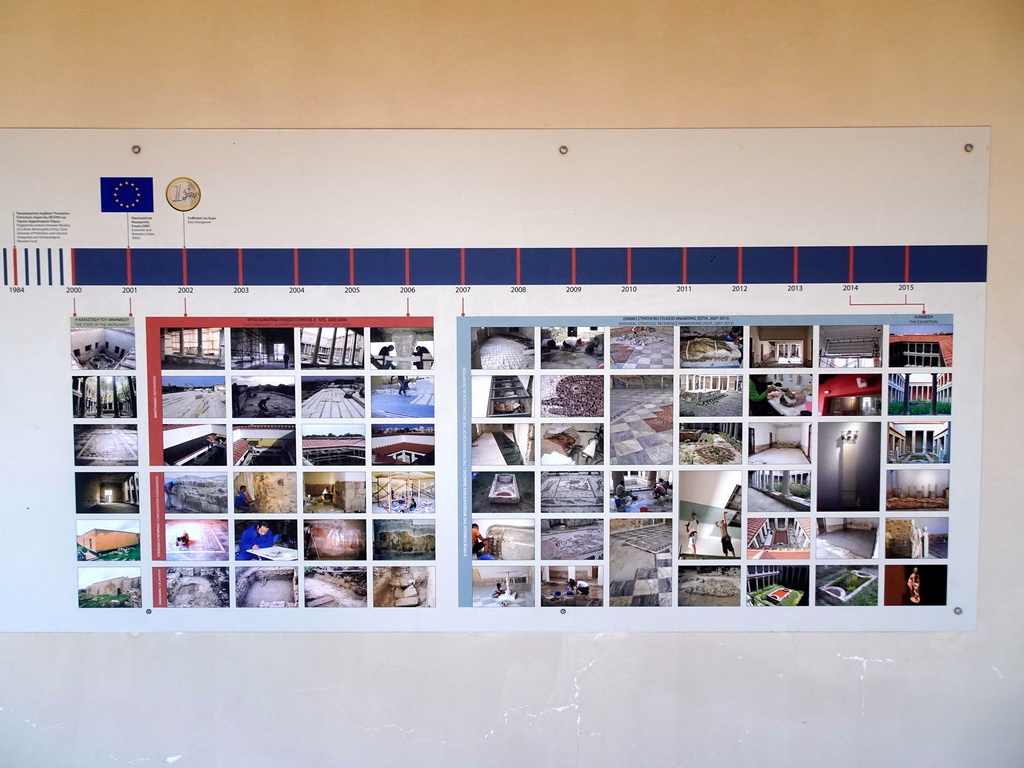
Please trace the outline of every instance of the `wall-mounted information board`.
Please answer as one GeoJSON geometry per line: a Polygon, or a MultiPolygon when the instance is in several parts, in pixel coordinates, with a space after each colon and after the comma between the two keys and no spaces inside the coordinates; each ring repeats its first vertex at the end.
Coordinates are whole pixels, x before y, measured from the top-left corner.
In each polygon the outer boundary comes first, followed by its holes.
{"type": "Polygon", "coordinates": [[[976,626],[986,239],[988,132],[977,128],[926,129],[511,132],[465,131],[0,131],[4,344],[5,549],[0,628],[20,631],[445,630],[958,630],[976,626]]]}

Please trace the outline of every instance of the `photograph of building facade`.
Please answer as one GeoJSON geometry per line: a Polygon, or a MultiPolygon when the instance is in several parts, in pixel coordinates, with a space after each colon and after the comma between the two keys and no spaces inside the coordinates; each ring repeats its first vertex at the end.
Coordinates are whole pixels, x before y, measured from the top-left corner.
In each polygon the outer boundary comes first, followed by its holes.
{"type": "Polygon", "coordinates": [[[76,376],[72,378],[72,401],[74,418],[137,418],[136,376],[95,375],[95,376],[76,376]]]}
{"type": "Polygon", "coordinates": [[[136,370],[136,354],[135,329],[131,327],[114,327],[110,328],[71,328],[71,369],[76,370],[136,370]]]}
{"type": "Polygon", "coordinates": [[[161,364],[163,369],[223,369],[225,365],[224,328],[162,328],[161,333],[161,364]]]}
{"type": "Polygon", "coordinates": [[[364,367],[364,328],[347,328],[317,327],[315,328],[301,328],[299,332],[300,336],[301,365],[303,369],[321,368],[326,369],[360,369],[364,367]]]}
{"type": "Polygon", "coordinates": [[[749,330],[750,338],[750,364],[752,368],[805,367],[811,367],[812,345],[812,326],[751,326],[749,330]]]}
{"type": "Polygon", "coordinates": [[[951,414],[952,394],[952,372],[933,372],[931,373],[891,373],[888,377],[888,411],[890,415],[947,415],[951,414]]]}

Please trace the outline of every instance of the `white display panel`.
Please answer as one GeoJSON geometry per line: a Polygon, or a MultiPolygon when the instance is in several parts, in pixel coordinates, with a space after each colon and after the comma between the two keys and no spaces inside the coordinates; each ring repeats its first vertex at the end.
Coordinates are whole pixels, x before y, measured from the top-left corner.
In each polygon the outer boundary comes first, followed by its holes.
{"type": "Polygon", "coordinates": [[[787,131],[383,132],[7,131],[1,134],[10,225],[3,254],[4,314],[12,361],[3,374],[10,404],[3,451],[10,476],[8,569],[23,576],[4,589],[7,630],[890,630],[974,628],[977,582],[981,391],[986,232],[987,131],[959,129],[787,131]],[[511,366],[479,355],[487,342],[530,354],[511,366]]]}

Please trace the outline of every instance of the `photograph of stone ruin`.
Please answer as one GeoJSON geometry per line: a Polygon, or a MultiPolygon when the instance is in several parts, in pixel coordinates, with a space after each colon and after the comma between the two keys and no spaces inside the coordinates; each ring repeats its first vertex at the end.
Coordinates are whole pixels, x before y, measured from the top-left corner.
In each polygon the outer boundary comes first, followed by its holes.
{"type": "Polygon", "coordinates": [[[303,472],[302,477],[303,487],[302,492],[304,513],[336,513],[359,514],[366,512],[366,477],[364,472],[303,472]]]}
{"type": "Polygon", "coordinates": [[[748,472],[748,486],[747,509],[749,515],[767,517],[785,515],[794,512],[811,512],[811,470],[756,469],[748,472]]]}
{"type": "Polygon", "coordinates": [[[902,564],[884,566],[884,605],[924,605],[941,606],[947,604],[947,588],[948,566],[932,564],[928,565],[902,564]]]}
{"type": "Polygon", "coordinates": [[[226,404],[226,391],[225,378],[221,376],[163,376],[161,388],[161,414],[163,418],[223,418],[227,417],[226,404]]]}
{"type": "Polygon", "coordinates": [[[383,520],[378,519],[373,521],[373,560],[426,560],[431,561],[435,559],[436,541],[435,523],[433,519],[404,518],[383,520]]]}
{"type": "Polygon", "coordinates": [[[225,466],[228,453],[227,425],[223,424],[172,424],[164,423],[162,427],[163,461],[166,466],[225,466]]]}
{"type": "Polygon", "coordinates": [[[878,519],[854,517],[848,518],[820,518],[816,518],[815,557],[820,560],[847,559],[872,559],[878,557],[878,519]]]}
{"type": "Polygon", "coordinates": [[[946,559],[948,555],[949,517],[918,517],[910,519],[889,518],[885,523],[885,558],[890,559],[946,559]]]}
{"type": "Polygon", "coordinates": [[[368,356],[369,363],[374,368],[382,370],[394,369],[401,370],[432,370],[434,366],[434,328],[370,328],[370,350],[368,356]]]}
{"type": "Polygon", "coordinates": [[[366,607],[368,603],[367,590],[367,569],[363,567],[352,568],[317,566],[304,568],[304,605],[308,608],[353,607],[366,607]]]}
{"type": "Polygon", "coordinates": [[[230,576],[227,568],[215,567],[192,567],[166,567],[166,595],[167,607],[176,608],[205,608],[228,607],[230,602],[230,576]]]}
{"type": "Polygon", "coordinates": [[[680,356],[680,368],[740,368],[743,364],[743,326],[682,326],[680,330],[679,352],[680,356]]]}
{"type": "Polygon", "coordinates": [[[535,576],[533,567],[517,566],[484,566],[474,565],[472,576],[472,599],[474,607],[531,607],[535,606],[534,587],[535,576]]]}
{"type": "Polygon", "coordinates": [[[404,417],[409,418],[434,418],[434,377],[417,375],[370,376],[371,400],[371,417],[378,418],[404,417]]]}
{"type": "Polygon", "coordinates": [[[625,465],[671,464],[673,455],[674,401],[675,397],[673,376],[648,375],[618,376],[610,378],[609,403],[610,431],[609,436],[611,463],[625,465]]]}
{"type": "Polygon", "coordinates": [[[838,326],[819,326],[819,357],[818,364],[820,368],[879,368],[881,363],[882,326],[838,325],[838,326]]]}
{"type": "Polygon", "coordinates": [[[609,357],[612,369],[672,369],[674,365],[674,327],[615,327],[610,329],[609,357]]]}
{"type": "Polygon", "coordinates": [[[680,422],[679,427],[679,463],[686,465],[725,465],[742,463],[743,452],[741,439],[744,428],[742,422],[680,422]]]}
{"type": "Polygon", "coordinates": [[[604,539],[605,527],[603,519],[585,518],[542,518],[540,522],[541,560],[604,560],[604,539]]]}
{"type": "Polygon", "coordinates": [[[746,605],[755,607],[804,606],[809,605],[808,591],[810,566],[761,565],[748,565],[746,581],[746,605]]]}
{"type": "Polygon", "coordinates": [[[475,423],[471,425],[471,461],[474,466],[534,465],[535,441],[535,428],[533,423],[517,423],[475,423]]]}
{"type": "Polygon", "coordinates": [[[596,369],[604,367],[604,349],[605,329],[597,327],[541,327],[540,332],[540,360],[542,369],[596,369]]]}
{"type": "Polygon", "coordinates": [[[138,472],[83,472],[75,474],[76,500],[76,514],[137,514],[139,510],[139,501],[140,493],[138,472]]]}
{"type": "Polygon", "coordinates": [[[134,327],[112,327],[110,328],[72,328],[70,336],[71,348],[71,369],[76,370],[136,370],[136,354],[135,331],[134,327]]]}
{"type": "Polygon", "coordinates": [[[679,500],[678,521],[679,557],[683,559],[734,559],[739,557],[742,537],[741,521],[742,503],[742,470],[726,470],[722,471],[707,471],[679,472],[676,490],[679,500]]]}
{"type": "Polygon", "coordinates": [[[228,511],[228,482],[226,473],[217,473],[199,474],[175,472],[165,472],[163,485],[164,511],[168,514],[187,513],[191,514],[222,515],[228,511]]]}
{"type": "Polygon", "coordinates": [[[895,368],[912,367],[947,368],[953,366],[953,325],[948,324],[924,326],[914,325],[893,325],[889,327],[889,366],[895,368]]]}
{"type": "Polygon", "coordinates": [[[540,567],[540,593],[541,605],[545,607],[602,607],[605,591],[603,577],[603,567],[594,565],[545,565],[540,567]]]}
{"type": "Polygon", "coordinates": [[[295,369],[295,332],[293,328],[230,328],[231,368],[237,370],[291,370],[295,369]]]}
{"type": "Polygon", "coordinates": [[[760,518],[751,516],[746,519],[747,558],[753,560],[809,559],[811,546],[811,518],[760,518]]]}
{"type": "Polygon", "coordinates": [[[719,606],[736,607],[741,605],[740,566],[679,566],[678,571],[677,604],[682,607],[712,607],[719,606]]]}
{"type": "Polygon", "coordinates": [[[138,464],[138,429],[136,425],[120,424],[112,424],[100,426],[75,424],[73,428],[74,440],[74,462],[76,466],[128,466],[138,464]]]}
{"type": "Polygon", "coordinates": [[[136,567],[78,567],[78,604],[80,608],[137,608],[142,606],[141,568],[136,567]]]}
{"type": "Polygon", "coordinates": [[[889,470],[887,474],[886,497],[885,504],[887,510],[895,511],[912,510],[949,510],[949,470],[927,469],[918,470],[889,470]]]}
{"type": "Polygon", "coordinates": [[[307,423],[302,425],[302,464],[308,466],[363,466],[366,461],[366,447],[365,428],[363,424],[335,424],[307,423]]]}
{"type": "Polygon", "coordinates": [[[881,472],[879,460],[881,453],[881,424],[874,422],[822,422],[817,425],[817,473],[815,478],[817,511],[822,512],[875,512],[879,511],[881,472]]]}
{"type": "Polygon", "coordinates": [[[477,526],[482,540],[483,547],[473,553],[473,560],[533,560],[536,556],[535,531],[535,522],[533,518],[483,517],[473,514],[472,523],[477,526]]]}
{"type": "Polygon", "coordinates": [[[813,346],[811,326],[751,326],[749,330],[750,338],[750,364],[751,368],[811,367],[812,363],[813,346]]]}
{"type": "Polygon", "coordinates": [[[878,566],[872,565],[844,566],[840,565],[830,565],[816,567],[816,575],[815,606],[876,606],[878,602],[878,566]]]}
{"type": "Polygon", "coordinates": [[[433,514],[435,510],[435,476],[433,472],[411,471],[407,472],[372,472],[371,490],[374,512],[381,512],[397,514],[433,514]]]}
{"type": "Polygon", "coordinates": [[[545,417],[600,418],[604,416],[604,396],[605,380],[603,376],[591,375],[545,375],[540,378],[540,416],[545,417]]]}
{"type": "Polygon", "coordinates": [[[427,608],[435,606],[435,568],[431,566],[373,567],[373,607],[423,607],[427,608]]]}
{"type": "Polygon", "coordinates": [[[304,555],[306,560],[365,560],[367,552],[366,539],[366,520],[305,520],[303,527],[304,555]]]}
{"type": "Polygon", "coordinates": [[[889,373],[888,378],[888,414],[893,415],[951,415],[951,409],[953,374],[948,372],[933,373],[889,373]]]}
{"type": "Polygon", "coordinates": [[[651,512],[666,514],[673,510],[673,484],[670,471],[640,470],[611,472],[611,486],[608,490],[610,501],[609,509],[620,514],[644,514],[651,512]],[[659,485],[666,492],[662,493],[657,491],[659,485]]]}
{"type": "Polygon", "coordinates": [[[315,376],[301,378],[301,389],[302,399],[301,414],[303,418],[320,419],[362,419],[365,415],[365,379],[361,377],[315,376]]]}
{"type": "Polygon", "coordinates": [[[534,368],[536,328],[528,327],[473,327],[471,335],[471,367],[475,370],[521,370],[534,368]]]}
{"type": "Polygon", "coordinates": [[[235,472],[233,477],[234,511],[262,515],[294,514],[296,510],[296,474],[291,472],[235,472]],[[239,498],[242,486],[246,488],[245,493],[250,503],[244,505],[239,498]]]}
{"type": "Polygon", "coordinates": [[[295,378],[286,376],[233,376],[231,382],[232,414],[234,418],[294,418],[296,414],[295,378]]]}
{"type": "Polygon", "coordinates": [[[951,426],[949,421],[937,422],[887,422],[887,462],[905,464],[950,463],[950,454],[951,426]]]}
{"type": "Polygon", "coordinates": [[[673,605],[674,579],[672,560],[673,527],[671,518],[617,518],[610,520],[609,602],[610,606],[667,607],[673,605]]]}
{"type": "Polygon", "coordinates": [[[137,417],[136,376],[97,375],[93,376],[72,376],[72,418],[106,418],[113,419],[137,417]]]}
{"type": "Polygon", "coordinates": [[[680,379],[679,415],[683,417],[738,417],[743,415],[744,392],[743,387],[744,378],[741,374],[709,373],[682,374],[680,379]]]}
{"type": "Polygon", "coordinates": [[[531,472],[473,472],[471,485],[472,501],[472,512],[474,516],[491,514],[524,515],[532,515],[535,510],[535,475],[531,472]]]}
{"type": "Polygon", "coordinates": [[[224,328],[162,328],[161,333],[161,366],[164,370],[215,369],[225,369],[224,328]]]}
{"type": "Polygon", "coordinates": [[[188,519],[167,519],[164,524],[165,530],[164,546],[165,550],[165,559],[169,561],[228,561],[231,547],[228,530],[228,522],[224,520],[200,519],[188,519]]]}
{"type": "Polygon", "coordinates": [[[241,567],[236,570],[235,583],[235,607],[268,608],[298,607],[298,568],[293,566],[260,566],[258,567],[241,567]]]}
{"type": "Polygon", "coordinates": [[[540,510],[542,514],[601,514],[604,509],[604,473],[600,471],[546,471],[541,473],[540,510]]]}
{"type": "Polygon", "coordinates": [[[302,369],[363,369],[364,349],[364,328],[348,328],[317,327],[299,329],[301,364],[302,369]]]}
{"type": "Polygon", "coordinates": [[[541,423],[541,453],[540,464],[545,465],[569,465],[590,466],[604,463],[604,426],[601,422],[541,423]]]}
{"type": "Polygon", "coordinates": [[[101,521],[79,520],[76,524],[77,560],[86,562],[97,561],[140,561],[140,520],[136,518],[131,520],[105,519],[101,521]]]}

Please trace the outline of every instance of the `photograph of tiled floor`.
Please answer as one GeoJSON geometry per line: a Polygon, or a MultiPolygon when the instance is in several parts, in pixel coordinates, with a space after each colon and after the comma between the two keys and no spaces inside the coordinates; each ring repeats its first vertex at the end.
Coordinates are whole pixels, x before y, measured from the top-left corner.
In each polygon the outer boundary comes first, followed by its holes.
{"type": "MultiPolygon", "coordinates": [[[[519,445],[515,441],[515,433],[512,425],[508,425],[505,429],[498,431],[486,431],[473,439],[471,449],[471,459],[473,465],[482,466],[499,466],[533,464],[533,456],[525,456],[519,445]]],[[[533,425],[529,425],[528,441],[532,443],[533,437],[533,425]]]]}
{"type": "Polygon", "coordinates": [[[671,553],[672,539],[672,526],[670,520],[663,520],[657,525],[612,533],[610,537],[610,575],[609,584],[610,606],[671,606],[675,587],[671,553]]]}
{"type": "Polygon", "coordinates": [[[789,464],[798,465],[811,463],[799,448],[789,448],[782,447],[778,448],[770,448],[752,455],[748,459],[748,464],[789,464]]]}
{"type": "Polygon", "coordinates": [[[542,472],[541,477],[541,512],[549,514],[581,513],[592,514],[601,514],[603,506],[603,472],[542,472]]]}
{"type": "Polygon", "coordinates": [[[541,529],[541,560],[603,560],[604,524],[602,520],[565,520],[555,524],[547,530],[541,529]],[[577,525],[577,523],[586,523],[586,525],[577,525]],[[563,523],[573,523],[567,526],[563,523]]]}
{"type": "Polygon", "coordinates": [[[674,367],[674,334],[672,329],[649,329],[613,328],[611,332],[610,354],[612,367],[618,369],[669,369],[674,367]]]}
{"type": "Polygon", "coordinates": [[[519,370],[532,368],[534,361],[534,350],[532,344],[527,339],[519,337],[493,336],[479,346],[480,370],[519,370]]]}
{"type": "Polygon", "coordinates": [[[541,417],[604,417],[604,378],[600,376],[574,375],[560,376],[541,376],[540,392],[541,402],[541,417]]]}
{"type": "Polygon", "coordinates": [[[877,530],[850,529],[848,530],[839,530],[818,534],[815,539],[815,545],[816,559],[850,559],[860,558],[869,559],[874,557],[877,538],[877,530]]]}
{"type": "Polygon", "coordinates": [[[162,417],[167,418],[192,418],[196,417],[217,418],[224,418],[226,414],[226,399],[223,392],[198,391],[188,391],[164,393],[161,398],[162,408],[162,417]]]}
{"type": "Polygon", "coordinates": [[[229,546],[227,524],[227,520],[168,520],[165,525],[166,547],[166,561],[192,560],[228,560],[229,546]],[[189,538],[189,543],[185,545],[176,542],[186,532],[189,538]]]}
{"type": "Polygon", "coordinates": [[[74,429],[74,445],[75,465],[80,466],[124,466],[138,463],[138,435],[136,426],[82,426],[76,425],[74,429]]]}
{"type": "Polygon", "coordinates": [[[610,419],[611,464],[624,465],[672,464],[673,444],[673,394],[671,388],[627,388],[613,387],[610,391],[610,419]]]}
{"type": "Polygon", "coordinates": [[[308,395],[304,393],[301,413],[304,418],[364,418],[365,410],[363,397],[354,388],[326,387],[308,395]]]}
{"type": "Polygon", "coordinates": [[[397,381],[377,386],[375,381],[371,395],[371,416],[375,418],[400,417],[434,418],[434,393],[432,380],[422,379],[423,383],[418,389],[417,380],[409,380],[406,394],[399,394],[401,386],[397,381]],[[420,393],[417,389],[425,390],[420,393]]]}

